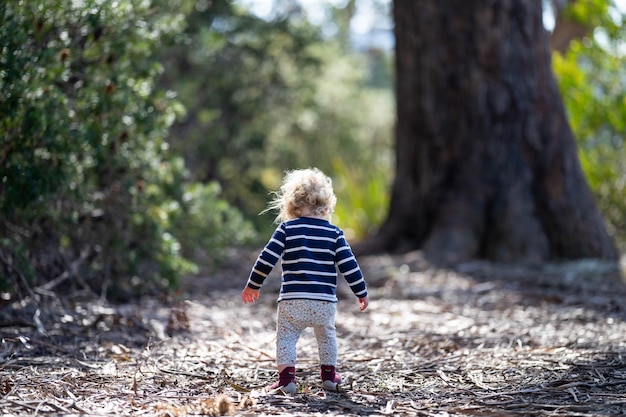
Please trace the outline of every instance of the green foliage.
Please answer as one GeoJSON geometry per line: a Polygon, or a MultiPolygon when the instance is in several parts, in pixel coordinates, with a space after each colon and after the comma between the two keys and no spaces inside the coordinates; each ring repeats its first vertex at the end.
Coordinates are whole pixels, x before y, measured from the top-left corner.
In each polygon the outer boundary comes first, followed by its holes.
{"type": "Polygon", "coordinates": [[[334,178],[340,201],[337,210],[338,221],[357,236],[364,236],[383,216],[391,167],[391,128],[393,111],[389,55],[371,50],[367,56],[356,54],[346,44],[345,27],[351,12],[342,13],[343,36],[328,40],[298,12],[265,22],[228,1],[198,2],[191,0],[49,1],[37,0],[0,3],[0,287],[23,296],[35,287],[77,289],[119,295],[150,291],[176,286],[180,275],[195,272],[197,263],[218,260],[225,247],[249,242],[256,237],[248,219],[255,219],[259,228],[271,227],[270,219],[256,216],[266,205],[268,191],[278,188],[284,170],[316,165],[334,178]]]}
{"type": "MultiPolygon", "coordinates": [[[[178,92],[181,101],[187,110],[185,117],[173,127],[170,141],[174,149],[183,154],[194,179],[201,181],[219,180],[225,197],[243,210],[249,218],[254,218],[266,206],[267,190],[262,182],[266,168],[274,163],[274,155],[268,155],[267,145],[271,140],[268,133],[288,120],[293,120],[293,109],[302,108],[302,102],[308,100],[314,93],[308,80],[315,78],[320,63],[309,51],[310,43],[317,40],[315,29],[305,22],[284,19],[270,22],[257,18],[227,2],[213,2],[205,9],[192,9],[188,17],[188,27],[181,42],[163,53],[167,69],[162,79],[163,86],[178,92]]],[[[288,166],[275,166],[279,173],[288,166]]]]}
{"type": "Polygon", "coordinates": [[[338,179],[336,189],[336,193],[342,197],[338,202],[333,217],[334,221],[343,228],[347,238],[351,240],[364,238],[376,231],[376,227],[384,222],[389,202],[389,176],[383,165],[361,165],[350,168],[346,167],[342,160],[338,158],[334,160],[334,171],[338,179]]]}
{"type": "Polygon", "coordinates": [[[338,201],[334,216],[335,220],[352,239],[361,239],[374,232],[383,221],[387,211],[392,169],[392,153],[391,136],[395,106],[392,89],[364,88],[369,81],[365,57],[354,55],[341,55],[339,51],[327,45],[324,51],[327,60],[323,72],[315,84],[316,96],[312,107],[317,123],[313,123],[299,145],[308,157],[317,159],[311,164],[319,167],[333,176],[338,201]]]}
{"type": "Polygon", "coordinates": [[[576,0],[569,3],[563,12],[566,19],[582,24],[590,28],[602,27],[608,25],[612,25],[613,22],[608,21],[606,18],[608,15],[612,2],[605,0],[576,0]]]}
{"type": "Polygon", "coordinates": [[[626,132],[626,89],[624,45],[626,37],[621,23],[624,19],[622,14],[608,1],[576,1],[574,10],[569,10],[579,18],[587,16],[587,21],[596,25],[592,36],[573,42],[565,56],[554,53],[553,63],[572,127],[578,142],[580,159],[586,176],[610,230],[623,251],[626,247],[626,149],[624,145],[624,139],[626,132]]]}
{"type": "MultiPolygon", "coordinates": [[[[252,16],[245,10],[215,2],[205,9],[190,11],[185,39],[163,53],[167,69],[161,81],[169,89],[177,91],[188,113],[172,127],[171,144],[183,155],[196,181],[216,180],[221,184],[225,198],[240,209],[262,229],[271,227],[271,215],[257,217],[266,205],[269,191],[278,189],[284,170],[316,166],[335,179],[342,192],[353,192],[355,188],[342,186],[342,181],[355,186],[354,181],[369,179],[355,174],[359,167],[376,164],[377,181],[387,182],[391,172],[390,158],[393,109],[389,58],[372,50],[369,59],[377,65],[370,74],[367,60],[335,39],[324,38],[318,29],[300,15],[280,16],[268,21],[252,16]]],[[[379,190],[383,195],[361,195],[358,199],[341,193],[338,198],[353,201],[371,198],[372,202],[363,204],[360,210],[367,210],[384,200],[385,191],[379,190]]],[[[363,224],[364,219],[377,219],[379,214],[370,213],[354,223],[351,216],[341,215],[341,221],[356,229],[359,236],[369,227],[363,224]]]]}
{"type": "MultiPolygon", "coordinates": [[[[98,291],[108,288],[119,293],[175,285],[179,275],[193,271],[194,265],[182,256],[181,236],[189,237],[189,222],[182,218],[198,219],[197,207],[215,204],[221,216],[226,209],[218,198],[214,186],[185,185],[187,172],[182,162],[173,157],[165,138],[181,107],[174,100],[174,95],[155,87],[155,81],[163,69],[155,58],[155,51],[184,29],[184,15],[167,11],[166,3],[137,0],[103,1],[41,0],[4,2],[0,6],[0,133],[1,140],[0,167],[0,280],[17,292],[55,278],[60,282],[70,277],[87,289],[98,291]]],[[[237,223],[243,234],[233,231],[232,242],[247,238],[249,227],[237,223]]],[[[214,224],[206,233],[225,234],[214,224]]]]}
{"type": "Polygon", "coordinates": [[[221,199],[221,188],[215,181],[206,185],[198,183],[189,183],[185,185],[183,198],[184,210],[176,210],[172,220],[181,242],[192,242],[194,246],[183,246],[183,252],[188,258],[196,259],[200,255],[213,260],[221,254],[224,248],[251,241],[255,238],[255,234],[250,225],[240,212],[232,208],[225,200],[221,199]]]}

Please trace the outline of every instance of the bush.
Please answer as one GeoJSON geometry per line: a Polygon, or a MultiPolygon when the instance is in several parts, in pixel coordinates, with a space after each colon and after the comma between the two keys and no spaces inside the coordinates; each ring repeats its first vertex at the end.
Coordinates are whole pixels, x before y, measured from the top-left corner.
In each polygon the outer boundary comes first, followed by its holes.
{"type": "Polygon", "coordinates": [[[173,93],[155,88],[155,80],[163,72],[154,52],[183,30],[184,16],[168,11],[166,5],[137,0],[112,2],[59,0],[49,0],[4,2],[0,6],[0,135],[2,142],[0,153],[0,283],[22,297],[31,287],[45,285],[49,290],[68,283],[83,290],[121,295],[176,285],[179,276],[194,271],[194,264],[183,256],[181,238],[233,233],[232,241],[239,241],[249,236],[249,228],[239,222],[235,227],[206,220],[200,226],[210,225],[212,229],[200,229],[189,235],[190,222],[201,218],[195,211],[199,205],[217,207],[221,217],[228,209],[218,197],[214,186],[197,187],[185,183],[187,172],[181,161],[173,156],[165,139],[169,128],[182,110],[173,93]]]}

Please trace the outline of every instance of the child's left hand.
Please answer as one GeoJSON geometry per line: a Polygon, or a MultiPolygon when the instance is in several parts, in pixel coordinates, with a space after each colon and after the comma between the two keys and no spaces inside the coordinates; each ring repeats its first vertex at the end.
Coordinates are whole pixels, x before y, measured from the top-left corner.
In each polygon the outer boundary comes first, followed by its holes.
{"type": "Polygon", "coordinates": [[[256,290],[246,286],[243,290],[241,295],[242,299],[245,304],[252,303],[254,303],[259,297],[259,290],[256,290]]]}

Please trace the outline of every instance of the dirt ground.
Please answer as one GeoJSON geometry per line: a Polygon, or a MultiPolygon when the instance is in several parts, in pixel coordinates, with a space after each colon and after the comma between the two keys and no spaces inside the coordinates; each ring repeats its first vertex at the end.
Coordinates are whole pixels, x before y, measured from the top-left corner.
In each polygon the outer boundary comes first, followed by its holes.
{"type": "Polygon", "coordinates": [[[274,416],[366,415],[431,416],[547,415],[560,416],[626,415],[626,286],[617,265],[592,261],[536,266],[502,266],[478,262],[447,269],[435,268],[415,253],[402,256],[376,256],[359,258],[370,288],[370,307],[363,313],[345,284],[340,286],[337,322],[342,392],[324,392],[319,386],[316,344],[312,332],[305,332],[298,345],[298,393],[290,396],[264,389],[274,381],[275,303],[280,277],[273,272],[257,303],[245,306],[238,298],[257,251],[236,252],[223,267],[204,278],[188,279],[181,294],[168,300],[148,298],[133,304],[116,305],[75,293],[61,299],[42,290],[37,291],[40,302],[0,303],[0,414],[4,416],[46,415],[155,416],[209,415],[274,416]]]}

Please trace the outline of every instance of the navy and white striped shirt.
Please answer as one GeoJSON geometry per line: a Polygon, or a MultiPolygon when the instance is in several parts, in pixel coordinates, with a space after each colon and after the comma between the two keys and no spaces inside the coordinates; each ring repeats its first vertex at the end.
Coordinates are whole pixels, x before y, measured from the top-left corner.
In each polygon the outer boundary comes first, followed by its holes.
{"type": "Polygon", "coordinates": [[[367,297],[367,286],[359,266],[340,228],[323,219],[308,217],[300,217],[280,224],[257,259],[248,279],[247,286],[253,289],[259,289],[280,258],[282,269],[282,283],[278,301],[293,299],[307,299],[337,302],[337,269],[341,272],[355,295],[359,298],[367,297]]]}

